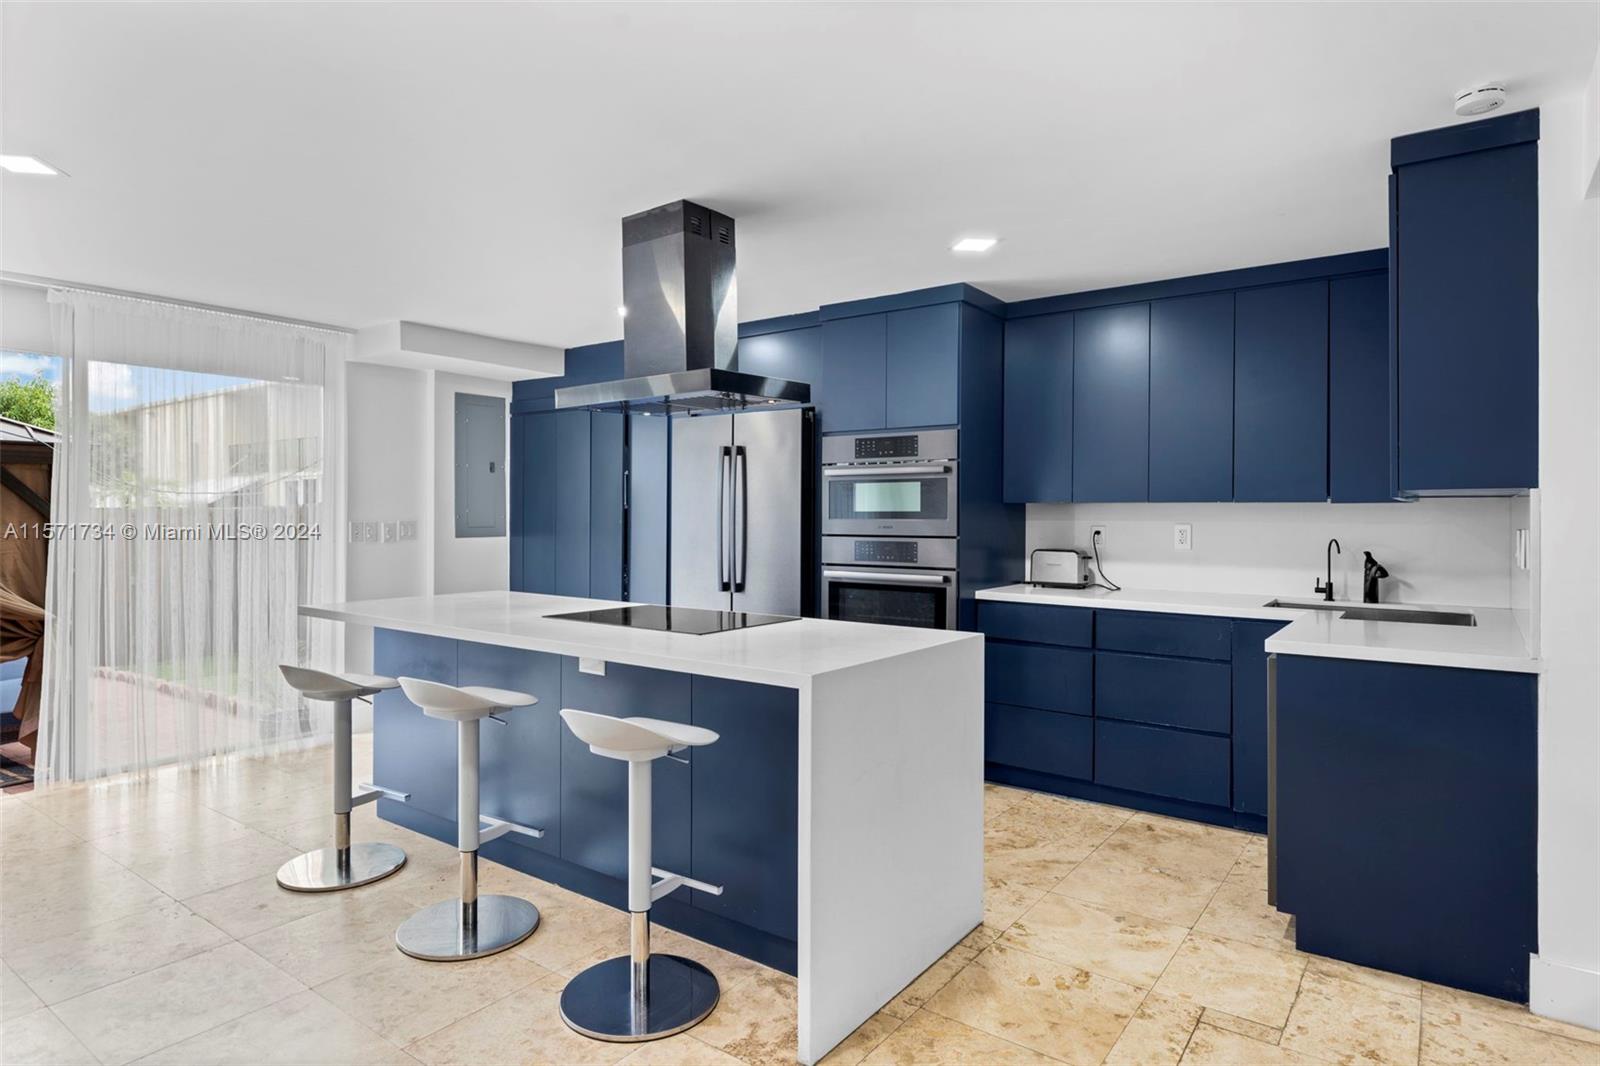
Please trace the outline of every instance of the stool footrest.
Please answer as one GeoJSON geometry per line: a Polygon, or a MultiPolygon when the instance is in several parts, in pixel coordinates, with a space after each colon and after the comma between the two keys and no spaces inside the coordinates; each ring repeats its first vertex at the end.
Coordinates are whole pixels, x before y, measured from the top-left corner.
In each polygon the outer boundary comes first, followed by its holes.
{"type": "Polygon", "coordinates": [[[545,830],[525,826],[489,816],[480,815],[479,820],[480,825],[479,844],[487,843],[509,833],[515,833],[537,839],[544,838],[545,830]]]}
{"type": "Polygon", "coordinates": [[[720,896],[723,892],[723,886],[711,884],[658,868],[652,867],[651,874],[660,879],[651,886],[651,902],[657,901],[680,887],[687,887],[714,895],[720,896]]]}
{"type": "Polygon", "coordinates": [[[351,808],[375,801],[380,798],[385,798],[399,802],[408,802],[410,797],[409,793],[393,790],[367,782],[361,782],[351,797],[351,808]]]}

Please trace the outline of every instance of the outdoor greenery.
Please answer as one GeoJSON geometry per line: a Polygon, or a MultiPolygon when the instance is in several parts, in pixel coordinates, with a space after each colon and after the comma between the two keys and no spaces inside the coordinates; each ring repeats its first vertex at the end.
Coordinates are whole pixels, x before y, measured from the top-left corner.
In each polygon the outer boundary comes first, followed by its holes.
{"type": "Polygon", "coordinates": [[[54,385],[41,374],[29,379],[15,378],[0,380],[0,416],[27,423],[49,430],[55,427],[55,406],[56,398],[54,385]]]}

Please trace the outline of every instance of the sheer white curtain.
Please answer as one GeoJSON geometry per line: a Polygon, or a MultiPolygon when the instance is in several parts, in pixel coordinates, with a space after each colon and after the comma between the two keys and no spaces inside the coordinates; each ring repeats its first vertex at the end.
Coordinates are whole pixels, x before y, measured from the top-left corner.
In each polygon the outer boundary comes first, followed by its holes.
{"type": "Polygon", "coordinates": [[[145,300],[70,290],[49,292],[57,350],[64,356],[53,495],[57,531],[50,555],[39,771],[45,780],[73,780],[297,742],[327,729],[325,705],[301,701],[280,679],[281,661],[338,666],[339,647],[331,627],[299,618],[301,602],[337,598],[342,591],[342,391],[349,335],[145,300]]]}

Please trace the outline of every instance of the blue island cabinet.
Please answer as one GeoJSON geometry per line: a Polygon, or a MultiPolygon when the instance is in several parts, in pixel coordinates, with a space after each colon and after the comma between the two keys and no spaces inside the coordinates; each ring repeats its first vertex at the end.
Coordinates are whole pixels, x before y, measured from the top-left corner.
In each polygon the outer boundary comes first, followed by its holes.
{"type": "MultiPolygon", "coordinates": [[[[483,856],[619,908],[626,903],[627,770],[623,762],[594,754],[560,722],[559,710],[568,707],[623,717],[642,716],[702,725],[720,734],[716,743],[655,761],[652,772],[654,865],[723,887],[721,896],[683,889],[657,902],[651,913],[658,923],[794,974],[797,965],[798,903],[798,696],[794,690],[607,662],[603,674],[585,672],[576,658],[381,629],[375,633],[374,667],[379,673],[529,692],[540,702],[482,723],[480,794],[483,813],[545,831],[542,839],[510,834],[484,846],[483,856]]],[[[426,716],[396,689],[375,698],[374,779],[385,787],[410,794],[409,801],[380,800],[379,816],[453,845],[456,840],[456,725],[426,716]]]]}
{"type": "Polygon", "coordinates": [[[1276,707],[1277,805],[1274,827],[1278,909],[1295,916],[1296,946],[1302,950],[1517,1002],[1527,1002],[1530,953],[1536,951],[1537,717],[1535,675],[1278,654],[1276,707]]]}

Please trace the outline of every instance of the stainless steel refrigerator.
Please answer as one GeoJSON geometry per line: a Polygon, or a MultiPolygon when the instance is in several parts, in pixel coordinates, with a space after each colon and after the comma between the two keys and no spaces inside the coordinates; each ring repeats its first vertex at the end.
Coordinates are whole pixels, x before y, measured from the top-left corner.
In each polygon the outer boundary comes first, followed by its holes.
{"type": "Polygon", "coordinates": [[[814,614],[815,504],[815,414],[809,407],[786,410],[674,417],[671,428],[670,603],[680,606],[790,615],[814,614]]]}

